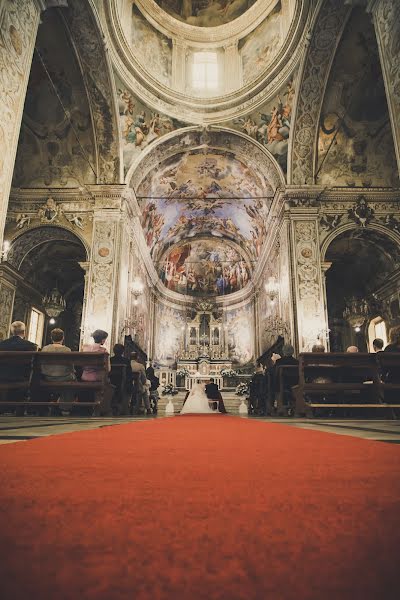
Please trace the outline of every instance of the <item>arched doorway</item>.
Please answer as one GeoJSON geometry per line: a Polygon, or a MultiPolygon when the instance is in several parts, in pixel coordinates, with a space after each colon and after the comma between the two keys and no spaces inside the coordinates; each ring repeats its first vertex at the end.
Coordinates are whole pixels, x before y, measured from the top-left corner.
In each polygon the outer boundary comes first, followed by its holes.
{"type": "Polygon", "coordinates": [[[387,287],[387,281],[392,281],[394,288],[398,287],[400,277],[397,266],[400,256],[400,247],[382,232],[368,228],[345,230],[333,239],[327,249],[324,260],[331,265],[326,274],[326,286],[328,321],[330,329],[330,346],[332,351],[345,351],[349,345],[356,345],[360,351],[370,351],[370,336],[377,333],[370,328],[371,322],[378,323],[385,321],[388,335],[396,321],[388,310],[387,297],[390,291],[387,287]]]}
{"type": "Polygon", "coordinates": [[[87,262],[87,252],[81,240],[70,231],[57,227],[40,227],[31,230],[20,236],[14,242],[9,253],[9,263],[16,270],[17,282],[13,314],[13,320],[21,320],[27,323],[29,337],[40,346],[48,342],[51,329],[60,326],[65,332],[65,343],[74,350],[79,349],[85,282],[84,270],[80,264],[87,262]],[[51,311],[45,301],[46,296],[51,296],[55,289],[59,296],[59,313],[55,307],[51,311]]]}

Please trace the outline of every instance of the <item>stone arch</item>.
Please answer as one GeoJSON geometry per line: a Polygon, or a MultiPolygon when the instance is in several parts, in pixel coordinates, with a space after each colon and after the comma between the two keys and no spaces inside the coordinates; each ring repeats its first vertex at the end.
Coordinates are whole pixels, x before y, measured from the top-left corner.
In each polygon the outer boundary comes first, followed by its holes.
{"type": "MultiPolygon", "coordinates": [[[[327,236],[324,240],[321,246],[321,260],[323,263],[326,259],[326,254],[332,242],[338,237],[344,233],[348,231],[360,229],[357,225],[352,223],[348,223],[338,227],[327,236]]],[[[383,225],[376,223],[369,223],[365,230],[373,230],[377,232],[381,235],[388,238],[390,241],[395,243],[398,247],[400,253],[400,235],[393,231],[389,229],[383,225]]]]}
{"type": "Polygon", "coordinates": [[[288,155],[288,183],[297,185],[314,184],[315,155],[319,118],[326,86],[337,45],[351,11],[351,6],[344,3],[338,4],[337,0],[321,0],[317,18],[310,36],[311,40],[304,60],[298,86],[299,93],[296,100],[293,118],[294,127],[292,132],[288,155]]]}
{"type": "Polygon", "coordinates": [[[88,0],[84,2],[80,0],[70,0],[68,4],[69,8],[68,16],[64,19],[69,30],[81,64],[81,68],[91,108],[93,126],[96,138],[98,183],[120,183],[123,178],[120,137],[116,93],[113,73],[110,58],[106,50],[101,26],[94,0],[88,0]]]}
{"type": "Polygon", "coordinates": [[[79,236],[68,229],[58,226],[45,225],[32,228],[18,235],[13,241],[7,256],[7,262],[17,270],[18,270],[26,257],[34,248],[48,242],[65,241],[82,245],[85,251],[87,260],[89,256],[89,250],[86,242],[79,236]]]}

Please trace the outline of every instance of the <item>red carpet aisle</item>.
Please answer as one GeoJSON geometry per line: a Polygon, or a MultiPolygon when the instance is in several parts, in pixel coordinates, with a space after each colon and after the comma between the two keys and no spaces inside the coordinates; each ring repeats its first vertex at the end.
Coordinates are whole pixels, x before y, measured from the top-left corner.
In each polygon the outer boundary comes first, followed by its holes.
{"type": "Polygon", "coordinates": [[[389,599],[399,597],[398,563],[400,534],[399,527],[400,448],[392,445],[224,416],[190,416],[122,425],[0,447],[1,480],[0,485],[1,528],[0,595],[3,600],[148,599],[262,600],[389,599]]]}

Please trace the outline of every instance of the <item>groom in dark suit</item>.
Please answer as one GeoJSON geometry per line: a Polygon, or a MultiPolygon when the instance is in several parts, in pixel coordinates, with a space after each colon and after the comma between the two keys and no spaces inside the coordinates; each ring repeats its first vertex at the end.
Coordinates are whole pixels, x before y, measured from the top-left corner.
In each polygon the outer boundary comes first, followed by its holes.
{"type": "Polygon", "coordinates": [[[208,399],[218,401],[218,408],[219,412],[223,413],[227,412],[225,408],[223,400],[217,384],[214,381],[214,379],[210,379],[209,383],[205,387],[205,391],[208,399]]]}

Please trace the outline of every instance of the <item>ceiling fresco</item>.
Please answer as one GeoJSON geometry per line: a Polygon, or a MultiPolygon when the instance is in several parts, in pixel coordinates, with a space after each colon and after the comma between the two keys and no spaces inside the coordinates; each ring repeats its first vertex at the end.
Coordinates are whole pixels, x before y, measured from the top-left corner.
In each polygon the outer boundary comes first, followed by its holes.
{"type": "Polygon", "coordinates": [[[83,183],[95,183],[94,166],[95,162],[95,146],[88,99],[79,65],[62,19],[55,10],[47,10],[42,17],[42,23],[39,29],[27,91],[14,174],[14,187],[40,187],[52,185],[66,187],[75,187],[83,183]],[[79,142],[74,130],[79,132],[79,142]]]}
{"type": "Polygon", "coordinates": [[[250,269],[241,253],[230,244],[225,241],[221,242],[211,239],[196,239],[192,241],[186,241],[176,245],[171,249],[159,264],[158,271],[160,278],[168,289],[182,294],[194,296],[218,296],[233,293],[245,287],[250,280],[250,269]]]}
{"type": "Polygon", "coordinates": [[[318,143],[318,170],[317,183],[331,185],[366,186],[399,186],[399,180],[397,175],[396,160],[384,85],[374,27],[369,16],[361,9],[354,9],[351,17],[346,27],[333,64],[322,109],[318,143]]]}
{"type": "Polygon", "coordinates": [[[273,190],[264,178],[235,157],[234,153],[209,149],[206,154],[200,151],[181,153],[168,159],[159,167],[150,171],[140,185],[136,192],[142,211],[142,225],[148,246],[155,261],[162,255],[166,247],[186,239],[206,234],[211,237],[231,240],[240,245],[244,253],[252,259],[260,255],[266,232],[265,221],[273,195],[273,190]]]}
{"type": "Polygon", "coordinates": [[[193,26],[204,27],[213,27],[223,25],[230,22],[244,14],[258,0],[156,0],[158,5],[175,18],[188,24],[193,26]]]}

